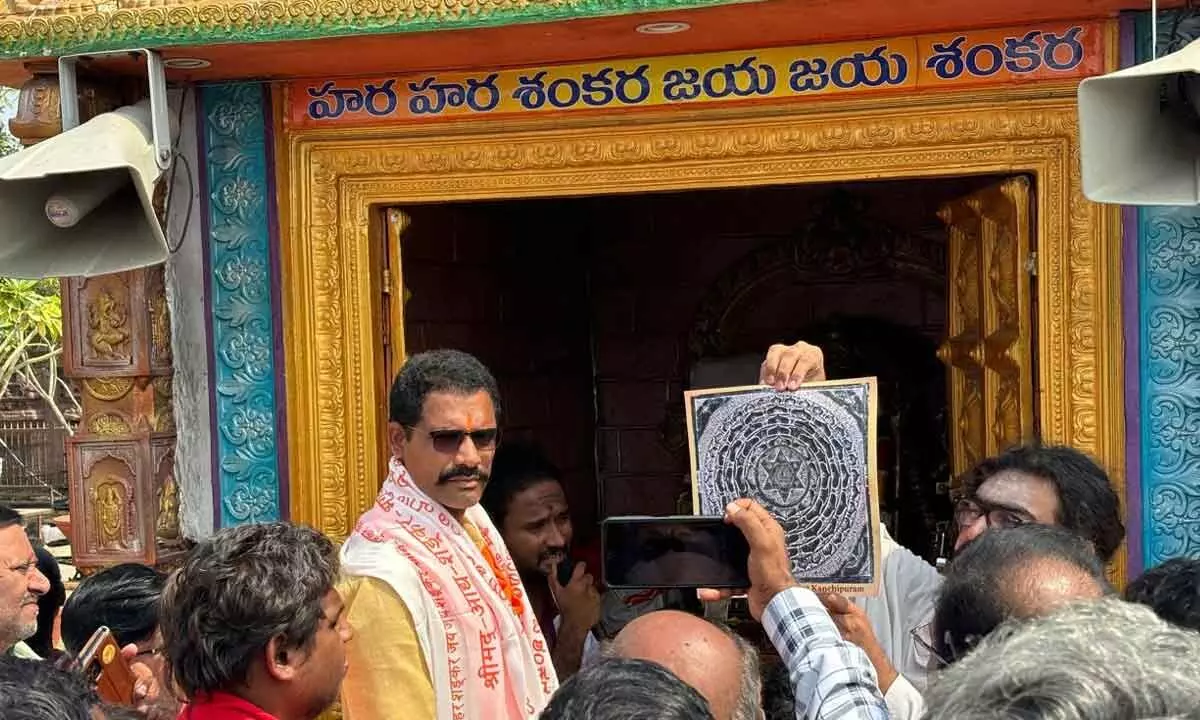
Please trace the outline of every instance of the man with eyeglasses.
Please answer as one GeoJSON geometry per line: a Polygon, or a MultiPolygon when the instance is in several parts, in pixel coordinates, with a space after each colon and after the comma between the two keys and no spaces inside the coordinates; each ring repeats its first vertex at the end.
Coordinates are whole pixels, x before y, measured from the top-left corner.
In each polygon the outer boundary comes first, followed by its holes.
{"type": "Polygon", "coordinates": [[[122,563],[85,577],[71,594],[63,608],[61,618],[61,633],[64,646],[71,655],[78,655],[100,626],[107,627],[132,664],[143,666],[149,675],[144,679],[160,690],[141,709],[150,720],[173,720],[178,713],[179,704],[173,693],[160,691],[169,685],[162,650],[162,637],[159,625],[159,607],[167,576],[154,568],[136,563],[122,563]]]}
{"type": "Polygon", "coordinates": [[[10,508],[0,505],[0,654],[9,655],[30,659],[41,659],[22,642],[37,632],[38,599],[49,590],[49,581],[38,569],[36,555],[27,535],[21,515],[10,508]]]}
{"type": "Polygon", "coordinates": [[[408,720],[524,720],[539,713],[558,686],[550,650],[505,543],[479,503],[489,478],[499,437],[500,397],[495,378],[476,358],[455,350],[438,350],[411,356],[398,373],[390,393],[388,435],[392,455],[389,472],[373,508],[363,515],[342,550],[342,568],[348,578],[341,588],[356,640],[349,646],[349,670],[342,689],[343,714],[349,720],[404,718],[408,720]]]}
{"type": "MultiPolygon", "coordinates": [[[[1124,538],[1119,501],[1106,473],[1086,455],[1069,447],[1032,444],[1013,448],[981,462],[963,478],[963,492],[955,507],[956,553],[990,528],[1034,523],[1060,526],[1088,542],[1102,561],[1109,562],[1124,538]]],[[[942,576],[933,566],[895,542],[883,527],[882,572],[878,596],[850,599],[837,595],[822,597],[844,637],[862,647],[872,662],[894,718],[915,717],[932,659],[913,636],[928,632],[942,576]]],[[[792,345],[772,345],[762,365],[759,381],[778,390],[796,390],[802,383],[826,379],[822,350],[803,341],[792,345]]]]}

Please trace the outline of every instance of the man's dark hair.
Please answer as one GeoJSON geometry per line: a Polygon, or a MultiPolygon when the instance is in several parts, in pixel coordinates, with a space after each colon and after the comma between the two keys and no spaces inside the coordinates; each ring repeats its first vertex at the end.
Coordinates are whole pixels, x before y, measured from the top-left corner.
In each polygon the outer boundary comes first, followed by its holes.
{"type": "Polygon", "coordinates": [[[576,673],[561,686],[540,716],[541,720],[714,720],[708,703],[697,691],[659,664],[643,660],[613,658],[603,660],[576,673]]]}
{"type": "Polygon", "coordinates": [[[57,669],[50,663],[5,656],[0,656],[0,718],[10,720],[92,720],[91,709],[99,703],[99,699],[81,675],[57,669]]]}
{"type": "Polygon", "coordinates": [[[1127,586],[1124,596],[1127,601],[1149,606],[1160,618],[1178,626],[1193,630],[1200,630],[1200,559],[1176,558],[1165,562],[1149,570],[1127,586]]]}
{"type": "Polygon", "coordinates": [[[476,357],[457,350],[445,349],[424,352],[411,356],[400,369],[392,385],[389,398],[389,420],[410,429],[421,420],[424,402],[430,393],[441,392],[468,395],[481,391],[487,392],[491,398],[498,421],[501,413],[500,395],[497,382],[489,370],[476,357]]]}
{"type": "Polygon", "coordinates": [[[64,644],[70,653],[78,653],[99,627],[106,626],[111,630],[120,646],[148,641],[159,626],[159,604],[166,582],[166,575],[150,567],[133,562],[111,567],[83,579],[62,608],[61,633],[64,644]]]}
{"type": "Polygon", "coordinates": [[[547,480],[561,482],[561,473],[537,446],[528,443],[507,441],[498,448],[494,457],[490,478],[481,497],[481,504],[497,527],[502,529],[512,497],[532,486],[547,480]]]}
{"type": "Polygon", "coordinates": [[[38,597],[38,608],[37,629],[34,635],[24,641],[27,646],[42,658],[49,659],[56,654],[53,641],[53,634],[55,621],[66,599],[66,590],[58,563],[48,549],[38,542],[34,547],[38,570],[47,580],[49,587],[47,591],[38,597]]]}
{"type": "Polygon", "coordinates": [[[7,506],[0,505],[0,529],[3,529],[14,526],[24,526],[24,519],[17,511],[7,506]]]}
{"type": "Polygon", "coordinates": [[[245,682],[252,663],[260,658],[269,641],[278,636],[284,649],[309,649],[323,619],[322,601],[335,584],[339,568],[335,546],[328,538],[312,528],[282,522],[225,528],[194,548],[180,569],[171,576],[161,597],[160,624],[166,656],[173,680],[188,698],[229,689],[245,682]]]}
{"type": "Polygon", "coordinates": [[[782,662],[776,662],[766,668],[763,675],[763,709],[766,720],[793,720],[796,716],[794,694],[787,665],[782,662]]]}
{"type": "Polygon", "coordinates": [[[1106,593],[1111,592],[1102,563],[1086,540],[1063,528],[1046,525],[1029,524],[1023,526],[990,530],[968,545],[951,561],[938,595],[933,622],[933,651],[944,664],[954,662],[1007,620],[1027,615],[1020,591],[1013,588],[1017,573],[1032,566],[1039,560],[1051,560],[1075,567],[1091,578],[1106,593]]]}
{"type": "Polygon", "coordinates": [[[1057,523],[1090,542],[1102,560],[1109,562],[1125,537],[1125,528],[1121,519],[1119,499],[1106,472],[1086,454],[1069,447],[1034,443],[1012,447],[996,456],[981,461],[962,479],[967,497],[974,496],[983,483],[1002,472],[1013,471],[1041,478],[1053,484],[1059,499],[1057,523]]]}

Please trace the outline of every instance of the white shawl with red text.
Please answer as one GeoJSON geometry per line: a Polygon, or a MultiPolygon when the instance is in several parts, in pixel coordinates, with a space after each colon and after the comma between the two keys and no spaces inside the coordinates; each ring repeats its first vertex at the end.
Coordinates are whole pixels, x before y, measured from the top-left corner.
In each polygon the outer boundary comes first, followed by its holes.
{"type": "Polygon", "coordinates": [[[459,522],[417,487],[399,460],[391,459],[390,472],[373,508],[363,515],[340,553],[343,570],[349,575],[374,577],[389,583],[411,612],[433,685],[438,720],[525,720],[540,713],[558,686],[550,651],[505,545],[484,510],[478,505],[466,510],[466,519],[478,529],[499,567],[520,592],[524,610],[519,618],[506,598],[488,562],[459,522]]]}

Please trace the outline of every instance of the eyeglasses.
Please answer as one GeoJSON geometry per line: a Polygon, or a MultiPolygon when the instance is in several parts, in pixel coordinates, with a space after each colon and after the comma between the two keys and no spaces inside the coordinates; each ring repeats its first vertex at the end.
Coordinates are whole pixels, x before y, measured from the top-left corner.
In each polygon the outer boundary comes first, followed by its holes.
{"type": "Polygon", "coordinates": [[[943,633],[943,645],[948,654],[939,651],[933,645],[928,638],[932,637],[933,625],[931,623],[912,629],[910,634],[914,641],[927,655],[924,663],[927,669],[932,671],[947,667],[954,662],[960,659],[976,646],[981,638],[975,635],[967,635],[960,644],[949,631],[943,633]]]}
{"type": "Polygon", "coordinates": [[[164,653],[165,649],[162,645],[157,645],[153,647],[145,649],[141,649],[133,656],[136,658],[150,657],[152,658],[161,656],[164,653]]]}
{"type": "Polygon", "coordinates": [[[427,432],[435,451],[446,454],[455,453],[460,449],[465,439],[469,437],[475,448],[480,451],[489,451],[495,449],[499,438],[499,428],[486,428],[474,431],[452,430],[435,430],[427,432]]]}
{"type": "Polygon", "coordinates": [[[954,515],[956,526],[960,531],[974,524],[980,517],[984,517],[988,526],[994,528],[1011,528],[1035,522],[1033,518],[1027,514],[1013,508],[991,504],[976,498],[960,498],[955,505],[954,515]]]}

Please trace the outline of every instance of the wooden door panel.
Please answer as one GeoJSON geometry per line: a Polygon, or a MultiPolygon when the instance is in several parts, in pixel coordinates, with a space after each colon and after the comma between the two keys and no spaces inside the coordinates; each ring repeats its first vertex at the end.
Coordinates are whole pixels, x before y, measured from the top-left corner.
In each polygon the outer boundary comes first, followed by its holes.
{"type": "Polygon", "coordinates": [[[947,367],[951,413],[952,472],[955,479],[982,459],[1028,438],[1033,430],[1033,388],[1031,346],[1032,319],[1031,314],[1032,288],[1026,266],[1031,256],[1031,187],[1027,177],[1013,177],[943,206],[938,214],[948,228],[950,281],[948,338],[938,352],[947,367]]]}
{"type": "Polygon", "coordinates": [[[398,208],[386,208],[376,216],[381,239],[377,245],[377,252],[373,258],[375,274],[378,278],[377,289],[376,323],[378,328],[378,342],[377,351],[380,355],[376,364],[379,396],[384,400],[378,404],[377,421],[383,441],[380,445],[382,467],[387,469],[391,456],[391,450],[387,438],[389,411],[388,399],[394,378],[405,360],[405,336],[404,305],[407,295],[401,271],[401,239],[411,222],[410,215],[398,208]]]}

